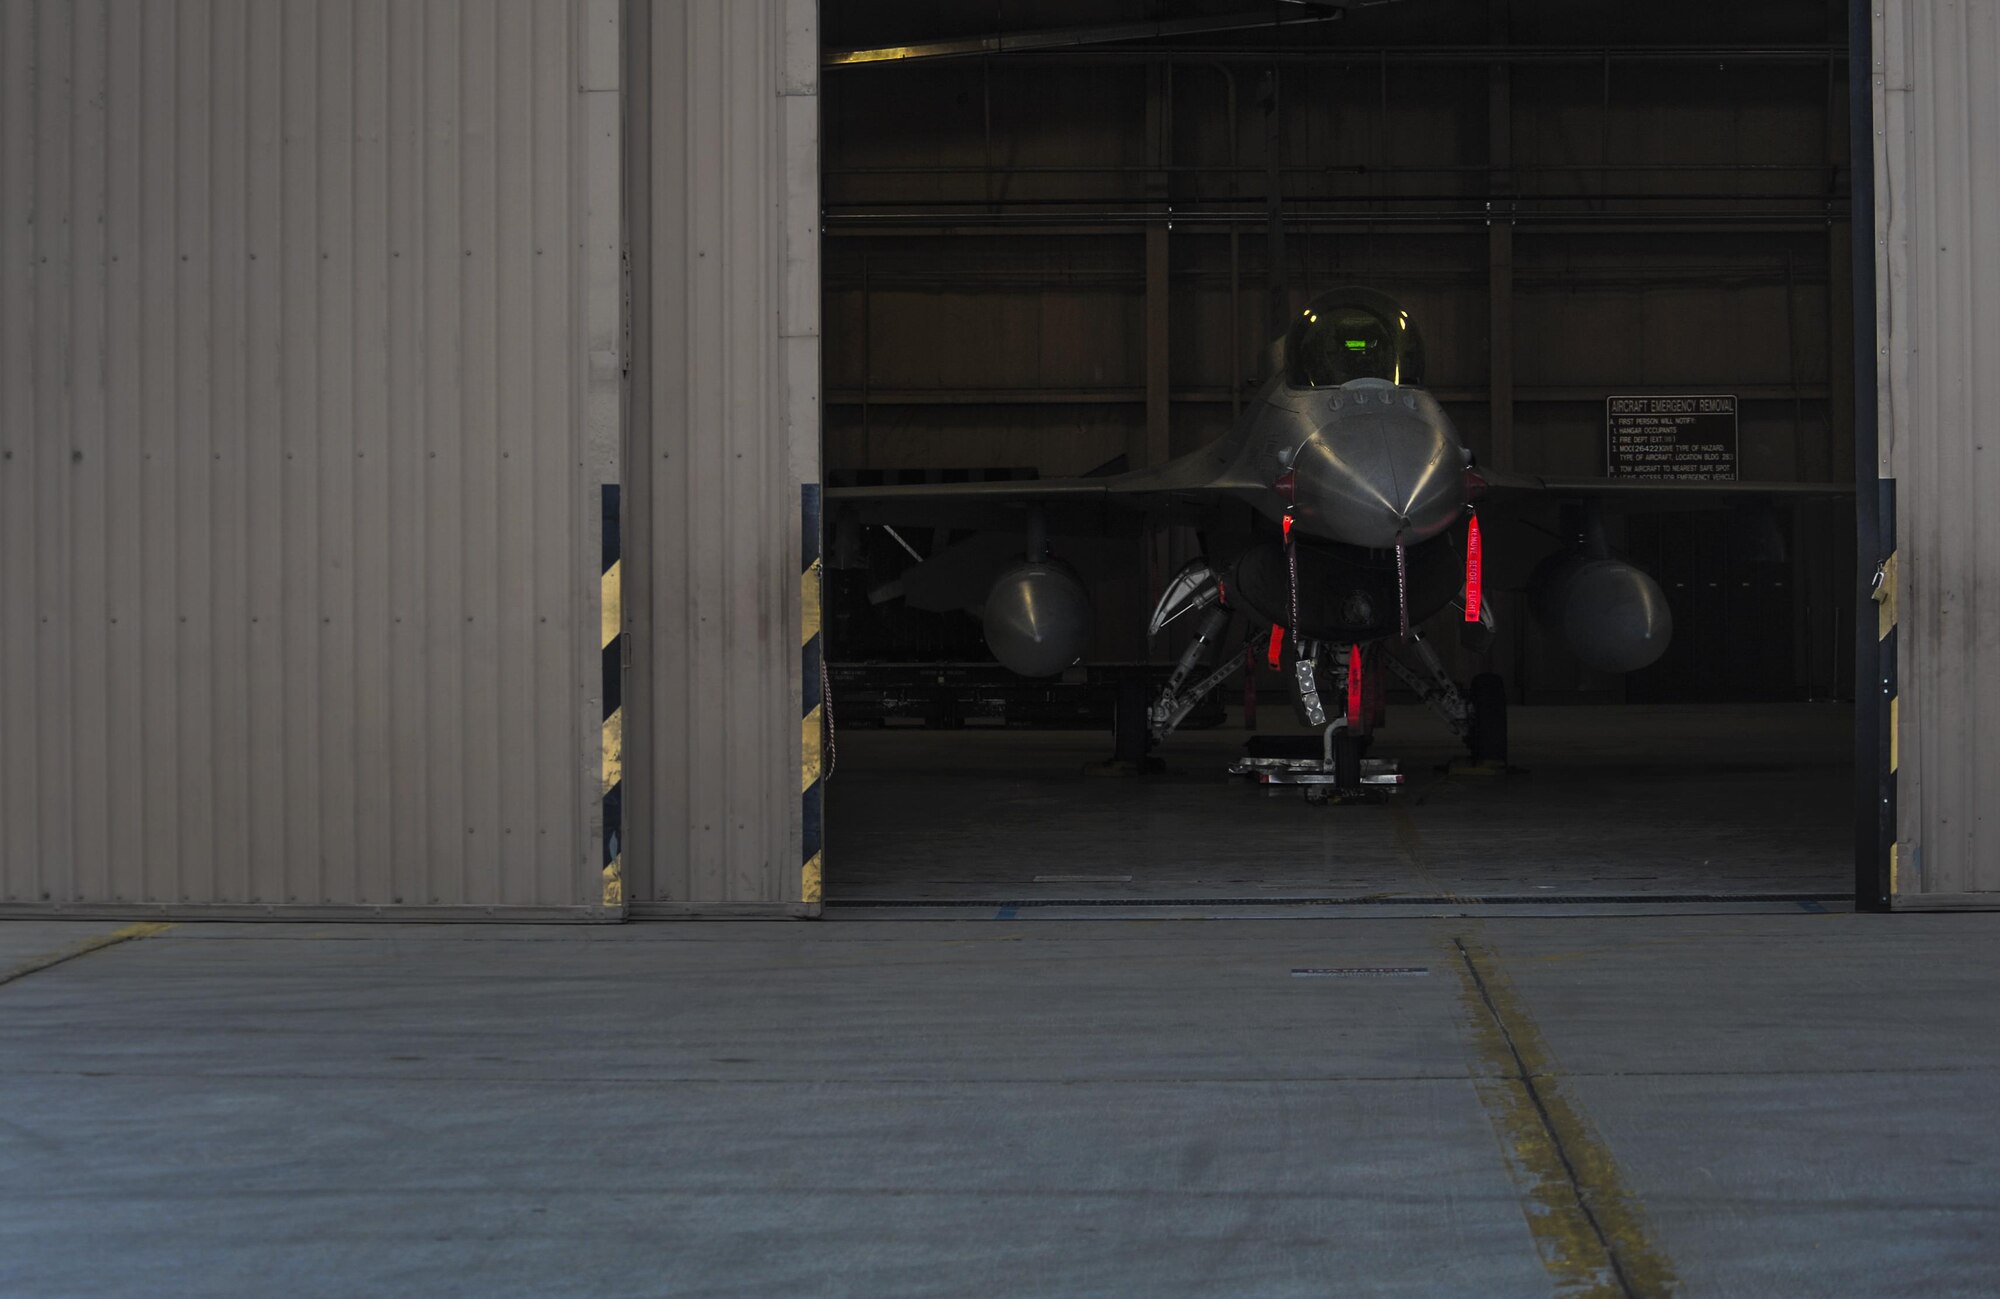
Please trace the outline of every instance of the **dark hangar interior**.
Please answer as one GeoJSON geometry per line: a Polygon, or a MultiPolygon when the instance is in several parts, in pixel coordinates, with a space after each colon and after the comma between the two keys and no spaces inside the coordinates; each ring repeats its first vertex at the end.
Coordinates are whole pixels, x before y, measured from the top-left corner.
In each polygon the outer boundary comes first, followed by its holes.
{"type": "MultiPolygon", "coordinates": [[[[1227,434],[1271,371],[1273,342],[1318,293],[1353,285],[1391,294],[1424,333],[1428,390],[1483,468],[1556,479],[1607,476],[1612,397],[1729,397],[1736,416],[1728,475],[1749,483],[1852,483],[1854,403],[1845,5],[1614,7],[1555,0],[1417,5],[1039,4],[827,4],[822,8],[825,466],[830,487],[1104,475],[1161,464],[1227,434]]],[[[827,620],[836,774],[829,782],[829,905],[1165,902],[1176,900],[1844,896],[1849,890],[1854,552],[1852,498],[1633,501],[1602,511],[1610,550],[1655,577],[1672,610],[1673,641],[1655,664],[1623,675],[1592,669],[1533,615],[1539,566],[1576,526],[1575,504],[1557,498],[1485,520],[1485,591],[1498,627],[1475,653],[1441,625],[1431,637],[1456,675],[1498,674],[1513,718],[1512,774],[1474,782],[1452,760],[1464,752],[1399,682],[1373,752],[1395,756],[1405,780],[1389,806],[1297,807],[1223,774],[1249,737],[1298,732],[1284,678],[1266,664],[1225,684],[1154,754],[1165,770],[1118,782],[1082,774],[1111,753],[1118,680],[1141,674],[1156,688],[1185,644],[1185,626],[1149,640],[1145,618],[1166,579],[1203,547],[1194,531],[1160,519],[1068,548],[1094,605],[1089,648],[1060,678],[1028,683],[992,663],[975,609],[919,608],[897,590],[919,558],[1020,552],[986,517],[933,515],[903,528],[828,518],[827,620]],[[1068,879],[1007,866],[1066,843],[1114,863],[1068,879]],[[1318,851],[1284,847],[1315,816],[1318,851]]]]}

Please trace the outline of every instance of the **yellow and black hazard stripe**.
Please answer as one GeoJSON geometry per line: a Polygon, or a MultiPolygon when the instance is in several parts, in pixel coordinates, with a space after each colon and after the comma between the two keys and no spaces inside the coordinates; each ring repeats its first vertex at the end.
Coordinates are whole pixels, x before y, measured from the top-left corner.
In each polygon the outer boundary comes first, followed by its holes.
{"type": "Polygon", "coordinates": [[[824,854],[823,743],[825,709],[822,633],[822,501],[820,484],[810,483],[801,486],[801,684],[802,704],[801,743],[802,857],[801,902],[816,909],[822,902],[824,854]]]}
{"type": "Polygon", "coordinates": [[[620,488],[617,484],[602,485],[602,544],[600,590],[600,631],[602,683],[601,766],[603,823],[602,906],[617,907],[624,905],[622,869],[623,637],[620,488]]]}

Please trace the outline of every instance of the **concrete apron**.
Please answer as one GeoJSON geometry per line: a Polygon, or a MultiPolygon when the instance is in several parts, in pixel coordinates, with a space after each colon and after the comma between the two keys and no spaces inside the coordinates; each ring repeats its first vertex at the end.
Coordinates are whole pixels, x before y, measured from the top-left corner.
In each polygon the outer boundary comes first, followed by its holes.
{"type": "Polygon", "coordinates": [[[792,924],[578,928],[190,924],[76,957],[0,986],[0,1293],[68,1296],[156,1294],[170,1275],[212,1294],[419,1292],[1175,1295],[1474,1294],[1962,1294],[1983,1293],[2000,1224],[2000,1135],[1985,1118],[2000,1070],[2000,949],[1985,918],[1794,915],[1382,921],[1376,923],[792,924]]]}

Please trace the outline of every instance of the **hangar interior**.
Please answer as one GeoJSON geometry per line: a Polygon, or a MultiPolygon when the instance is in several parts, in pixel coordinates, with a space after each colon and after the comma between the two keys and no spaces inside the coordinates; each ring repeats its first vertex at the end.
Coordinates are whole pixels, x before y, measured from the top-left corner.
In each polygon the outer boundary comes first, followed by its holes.
{"type": "MultiPolygon", "coordinates": [[[[1423,331],[1431,392],[1483,467],[1553,477],[1605,476],[1609,397],[1723,393],[1735,397],[1739,480],[1851,484],[1855,452],[1846,5],[1611,7],[1560,0],[1458,0],[1268,14],[1222,3],[962,6],[828,2],[821,12],[825,478],[830,487],[1096,475],[1165,463],[1226,433],[1271,370],[1271,343],[1320,292],[1353,284],[1390,293],[1423,331]]],[[[1247,735],[1299,732],[1277,671],[1230,683],[1159,751],[1163,772],[1096,780],[1116,679],[1161,677],[1187,642],[1182,627],[1149,642],[1145,617],[1164,582],[1203,546],[1191,529],[1158,520],[1069,547],[1096,614],[1088,651],[1062,678],[1028,685],[991,663],[974,609],[921,609],[898,592],[919,560],[1000,564],[1022,544],[933,516],[906,528],[828,516],[826,615],[834,720],[828,790],[828,906],[1331,902],[1763,899],[1805,906],[1850,896],[1855,568],[1852,498],[1606,509],[1611,548],[1658,579],[1673,610],[1674,641],[1658,663],[1621,676],[1588,667],[1530,614],[1538,566],[1575,524],[1559,500],[1486,519],[1486,592],[1499,629],[1478,653],[1439,626],[1431,636],[1456,678],[1496,672],[1509,692],[1513,770],[1501,780],[1467,776],[1459,744],[1403,689],[1376,751],[1399,758],[1406,783],[1384,806],[1318,806],[1223,775],[1247,735]]]]}

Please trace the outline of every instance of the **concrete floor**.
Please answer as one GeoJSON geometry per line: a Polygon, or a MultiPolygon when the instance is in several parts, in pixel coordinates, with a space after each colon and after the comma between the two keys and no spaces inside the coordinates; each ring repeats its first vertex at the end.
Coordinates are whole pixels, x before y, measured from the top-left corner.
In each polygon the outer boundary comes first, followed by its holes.
{"type": "Polygon", "coordinates": [[[1824,914],[1361,920],[1297,908],[1272,921],[718,923],[600,928],[182,924],[9,978],[114,926],[0,923],[0,1293],[7,1296],[854,1295],[1238,1296],[1650,1294],[1969,1297],[2000,1292],[2000,917],[1824,914]]]}
{"type": "Polygon", "coordinates": [[[1092,732],[847,730],[838,736],[838,764],[828,788],[828,898],[841,905],[924,904],[962,908],[1054,905],[1066,900],[1248,906],[1285,899],[1392,907],[1414,900],[1529,904],[1590,899],[1666,904],[1669,899],[1772,897],[1789,902],[1852,898],[1852,708],[1839,704],[1642,707],[1544,707],[1511,709],[1513,775],[1497,779],[1439,772],[1465,750],[1422,708],[1395,708],[1374,753],[1401,758],[1408,783],[1386,806],[1312,806],[1295,790],[1260,790],[1224,773],[1246,739],[1238,726],[1177,734],[1162,752],[1168,771],[1136,780],[1085,776],[1084,765],[1106,757],[1109,737],[1092,732]]]}

